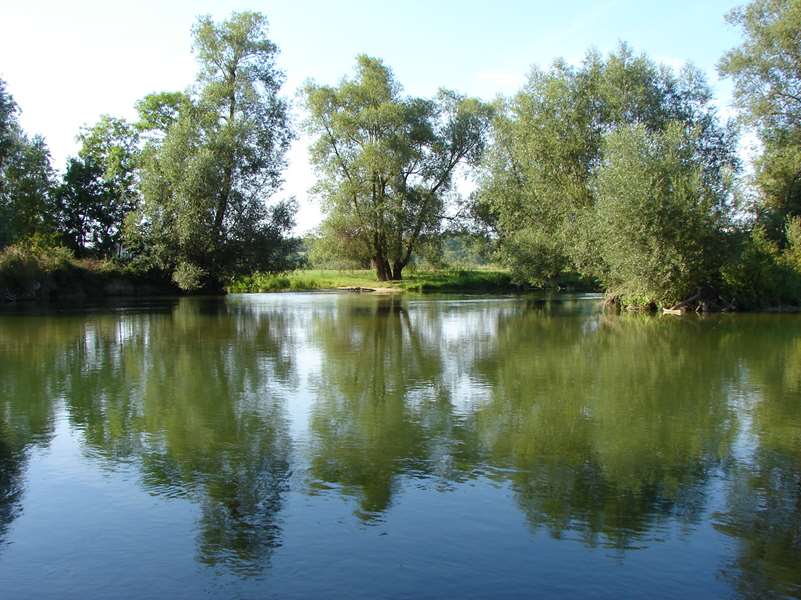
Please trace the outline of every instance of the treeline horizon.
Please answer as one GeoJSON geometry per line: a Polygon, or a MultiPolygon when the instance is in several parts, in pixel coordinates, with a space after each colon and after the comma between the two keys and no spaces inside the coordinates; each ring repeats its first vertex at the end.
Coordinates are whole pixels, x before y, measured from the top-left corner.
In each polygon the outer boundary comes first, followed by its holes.
{"type": "Polygon", "coordinates": [[[717,71],[733,81],[737,120],[721,122],[704,72],[688,64],[677,72],[622,44],[606,56],[591,48],[578,66],[557,58],[546,70],[535,67],[518,93],[489,102],[443,89],[430,98],[408,96],[382,59],[359,54],[354,72],[332,85],[309,81],[301,90],[304,119],[293,124],[288,100],[280,93],[285,77],[276,64],[277,47],[268,36],[266,15],[241,11],[220,22],[200,16],[191,32],[198,66],[195,83],[186,90],[149,94],[136,103],[136,121],[106,115],[78,132],[79,149],[58,176],[44,138],[23,132],[13,96],[0,78],[0,288],[23,285],[19,280],[72,259],[109,261],[129,272],[159,274],[185,291],[220,290],[237,278],[259,272],[284,272],[311,264],[373,268],[380,281],[400,280],[409,264],[443,265],[443,254],[468,256],[507,267],[516,281],[537,287],[554,287],[567,272],[597,282],[610,301],[626,306],[706,310],[801,305],[801,0],[755,0],[725,17],[743,32],[743,43],[721,57],[717,71]],[[309,155],[318,179],[310,193],[321,202],[324,218],[318,229],[304,240],[291,236],[297,206],[294,198],[278,200],[289,146],[301,129],[314,139],[309,155]],[[750,177],[737,155],[739,134],[745,127],[757,135],[761,147],[750,177]],[[476,190],[461,198],[454,182],[465,171],[476,180],[476,190]]]}

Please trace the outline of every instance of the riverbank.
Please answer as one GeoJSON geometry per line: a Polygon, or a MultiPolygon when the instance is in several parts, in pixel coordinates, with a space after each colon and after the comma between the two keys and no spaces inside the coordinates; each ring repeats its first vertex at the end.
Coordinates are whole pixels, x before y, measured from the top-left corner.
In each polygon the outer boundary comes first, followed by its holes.
{"type": "Polygon", "coordinates": [[[28,248],[16,246],[5,249],[0,255],[0,302],[65,300],[76,301],[93,298],[155,296],[180,294],[178,288],[161,273],[136,270],[116,262],[74,258],[69,251],[59,247],[47,248],[28,248]]]}
{"type": "Polygon", "coordinates": [[[252,293],[286,291],[331,290],[342,289],[387,292],[402,292],[473,291],[480,292],[515,291],[521,288],[513,283],[509,274],[502,271],[430,271],[410,272],[402,281],[378,281],[374,271],[368,270],[300,270],[281,274],[259,273],[237,278],[226,289],[232,293],[252,293]]]}
{"type": "MultiPolygon", "coordinates": [[[[386,293],[517,293],[533,289],[515,282],[510,272],[497,269],[454,270],[418,271],[405,273],[402,281],[378,281],[373,270],[300,270],[282,274],[257,273],[235,279],[226,289],[231,293],[255,293],[289,291],[330,290],[347,290],[386,293]]],[[[590,283],[576,278],[571,279],[566,277],[560,288],[573,291],[595,291],[590,283]]]]}

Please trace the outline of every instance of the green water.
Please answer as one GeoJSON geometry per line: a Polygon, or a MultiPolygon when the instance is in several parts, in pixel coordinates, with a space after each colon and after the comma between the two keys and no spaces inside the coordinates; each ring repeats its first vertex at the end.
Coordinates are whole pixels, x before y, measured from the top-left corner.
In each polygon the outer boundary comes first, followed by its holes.
{"type": "Polygon", "coordinates": [[[604,315],[594,299],[388,298],[325,294],[280,294],[180,300],[86,308],[16,309],[0,314],[0,598],[389,598],[428,597],[737,598],[801,597],[801,315],[722,315],[704,319],[604,315]]]}

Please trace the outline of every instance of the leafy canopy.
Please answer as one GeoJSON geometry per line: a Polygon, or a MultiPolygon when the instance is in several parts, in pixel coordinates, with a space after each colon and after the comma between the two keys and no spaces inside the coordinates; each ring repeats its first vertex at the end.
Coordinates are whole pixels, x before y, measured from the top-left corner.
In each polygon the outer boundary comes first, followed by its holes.
{"type": "Polygon", "coordinates": [[[22,129],[18,120],[19,109],[11,94],[7,91],[5,82],[0,78],[0,249],[31,235],[51,233],[53,226],[53,187],[54,175],[50,162],[50,153],[44,138],[40,136],[28,136],[22,129]]]}
{"type": "Polygon", "coordinates": [[[660,133],[676,123],[696,136],[694,160],[698,163],[704,185],[725,192],[724,173],[735,165],[731,133],[719,126],[711,100],[711,93],[699,70],[686,66],[678,76],[666,67],[655,64],[645,56],[636,56],[627,45],[623,45],[606,57],[592,50],[577,67],[558,59],[548,71],[534,68],[525,87],[512,99],[502,102],[494,122],[492,147],[488,154],[475,208],[497,237],[502,258],[513,270],[518,279],[541,285],[553,282],[562,271],[573,269],[585,274],[603,272],[607,267],[599,257],[593,234],[593,209],[598,200],[595,180],[604,163],[605,137],[620,129],[638,125],[647,133],[660,133]]]}
{"type": "Polygon", "coordinates": [[[669,306],[694,295],[717,283],[724,257],[722,232],[728,223],[726,200],[715,187],[706,184],[702,164],[696,158],[699,148],[699,137],[696,131],[686,130],[680,122],[672,122],[663,131],[650,133],[642,124],[626,126],[608,134],[604,141],[604,160],[597,177],[596,202],[591,212],[589,236],[596,250],[601,268],[593,273],[610,292],[627,298],[669,306]]]}
{"type": "Polygon", "coordinates": [[[61,184],[57,190],[57,218],[59,230],[69,246],[79,255],[89,252],[99,256],[109,256],[115,254],[120,247],[126,217],[140,205],[137,171],[140,159],[139,136],[137,129],[123,119],[104,115],[95,125],[83,129],[78,137],[81,147],[77,157],[70,158],[61,184]]]}
{"type": "Polygon", "coordinates": [[[241,12],[218,24],[209,17],[199,18],[193,30],[194,49],[200,67],[195,87],[187,95],[171,93],[148,96],[138,104],[141,127],[149,138],[144,152],[142,173],[143,208],[131,226],[135,245],[137,236],[145,240],[139,244],[157,266],[173,271],[176,282],[186,289],[219,285],[221,280],[238,273],[280,267],[283,235],[292,225],[293,205],[291,201],[268,207],[267,201],[280,186],[287,148],[293,136],[289,122],[287,101],[279,95],[284,74],[275,66],[276,46],[267,36],[267,19],[259,13],[241,12]]]}

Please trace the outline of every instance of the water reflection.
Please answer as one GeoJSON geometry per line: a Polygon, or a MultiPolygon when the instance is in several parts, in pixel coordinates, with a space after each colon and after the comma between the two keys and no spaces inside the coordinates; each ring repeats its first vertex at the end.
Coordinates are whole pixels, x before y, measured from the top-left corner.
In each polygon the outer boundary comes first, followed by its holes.
{"type": "Polygon", "coordinates": [[[53,434],[53,419],[54,401],[61,393],[62,378],[60,374],[67,360],[64,354],[65,344],[72,339],[77,329],[67,333],[60,328],[40,327],[27,327],[23,321],[12,320],[0,326],[0,558],[9,525],[22,510],[25,484],[24,477],[26,466],[31,448],[47,446],[53,434]]]}
{"type": "Polygon", "coordinates": [[[322,350],[324,358],[316,385],[318,400],[311,418],[311,427],[315,434],[310,469],[315,481],[340,485],[344,493],[359,496],[359,517],[369,520],[388,508],[397,487],[397,475],[410,472],[429,473],[429,443],[441,434],[437,426],[440,419],[430,417],[431,412],[448,412],[448,392],[441,380],[443,365],[438,332],[427,326],[415,324],[402,300],[391,297],[366,306],[344,304],[334,313],[316,317],[312,324],[313,338],[322,350]]]}
{"type": "Polygon", "coordinates": [[[36,449],[51,445],[60,413],[81,444],[83,465],[106,470],[111,485],[119,472],[135,471],[140,488],[155,496],[196,506],[196,562],[247,578],[268,573],[276,552],[286,541],[293,494],[310,500],[340,497],[352,506],[356,523],[379,524],[392,520],[410,487],[430,495],[461,491],[469,504],[471,491],[490,485],[508,488],[533,533],[547,532],[551,540],[577,540],[576,561],[582,548],[607,547],[622,559],[638,550],[691,541],[709,524],[717,538],[706,538],[722,578],[743,597],[801,596],[801,320],[791,316],[723,316],[705,320],[603,315],[588,301],[464,300],[290,296],[179,300],[158,309],[0,316],[0,567],[11,524],[24,512],[28,465],[36,449]]]}
{"type": "Polygon", "coordinates": [[[582,322],[532,310],[500,320],[495,337],[497,343],[475,366],[491,385],[491,400],[470,417],[477,441],[486,449],[491,463],[514,467],[512,478],[520,505],[533,527],[544,526],[557,538],[572,530],[589,544],[601,543],[624,550],[660,533],[660,524],[669,518],[688,526],[698,521],[705,507],[705,487],[711,473],[726,458],[736,427],[725,390],[737,366],[720,365],[712,378],[706,358],[719,355],[721,340],[717,331],[689,321],[673,322],[646,317],[610,317],[598,315],[582,322]]]}
{"type": "Polygon", "coordinates": [[[774,598],[801,597],[801,396],[801,339],[796,328],[788,328],[786,323],[763,318],[732,329],[728,333],[732,346],[744,349],[745,358],[740,365],[741,388],[745,393],[740,412],[741,420],[748,423],[743,442],[750,451],[733,464],[729,474],[730,485],[725,508],[713,516],[714,527],[737,541],[737,556],[724,566],[724,574],[734,582],[744,598],[774,598]]]}
{"type": "MultiPolygon", "coordinates": [[[[245,307],[184,299],[168,314],[99,315],[88,319],[74,317],[26,324],[24,328],[3,328],[5,413],[9,415],[15,436],[3,436],[3,441],[23,448],[52,417],[54,399],[63,398],[71,425],[81,433],[87,456],[109,468],[134,463],[141,471],[142,485],[152,493],[191,499],[202,507],[198,531],[198,560],[209,565],[221,563],[245,574],[262,569],[272,548],[280,544],[279,514],[288,484],[291,445],[282,399],[273,395],[277,384],[291,386],[296,376],[286,344],[291,344],[286,314],[266,312],[255,313],[245,307]],[[6,340],[20,340],[11,348],[6,340]]],[[[3,494],[7,522],[13,516],[13,507],[20,499],[13,468],[4,469],[3,494]]]]}

